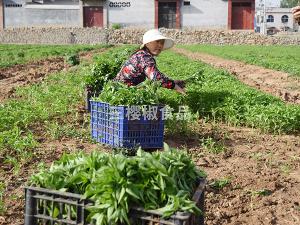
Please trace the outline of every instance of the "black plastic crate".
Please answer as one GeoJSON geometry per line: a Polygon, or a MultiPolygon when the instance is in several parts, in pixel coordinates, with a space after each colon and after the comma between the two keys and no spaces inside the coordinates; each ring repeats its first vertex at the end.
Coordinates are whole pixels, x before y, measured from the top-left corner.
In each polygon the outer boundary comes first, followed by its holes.
{"type": "MultiPolygon", "coordinates": [[[[87,224],[86,219],[88,214],[87,207],[94,204],[90,201],[82,199],[82,195],[67,192],[63,192],[41,188],[33,187],[25,187],[26,204],[25,207],[25,225],[94,225],[95,223],[87,224]]],[[[167,219],[163,219],[161,213],[156,210],[145,210],[142,208],[135,207],[130,210],[129,217],[132,224],[137,225],[155,224],[164,225],[204,225],[204,216],[202,215],[197,216],[187,212],[178,212],[167,219]]],[[[201,178],[192,198],[195,201],[197,206],[204,212],[204,195],[206,180],[201,178]]]]}

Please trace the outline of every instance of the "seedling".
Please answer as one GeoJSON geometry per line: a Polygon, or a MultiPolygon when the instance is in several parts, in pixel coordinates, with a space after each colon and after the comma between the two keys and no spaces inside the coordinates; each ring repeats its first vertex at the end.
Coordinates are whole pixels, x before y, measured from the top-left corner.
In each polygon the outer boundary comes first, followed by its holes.
{"type": "Polygon", "coordinates": [[[215,189],[219,190],[223,189],[223,188],[231,183],[231,178],[227,177],[223,178],[222,178],[218,180],[213,181],[210,185],[209,183],[209,186],[215,189]]]}
{"type": "Polygon", "coordinates": [[[268,189],[260,189],[262,190],[251,191],[251,195],[262,196],[267,196],[272,194],[272,191],[268,189]]]}
{"type": "Polygon", "coordinates": [[[290,174],[292,167],[291,169],[291,165],[288,164],[284,164],[280,166],[280,171],[285,175],[289,175],[289,172],[290,174]]]}
{"type": "Polygon", "coordinates": [[[201,140],[202,144],[201,142],[202,147],[208,151],[209,152],[214,154],[218,154],[226,151],[226,149],[224,145],[215,141],[213,138],[209,137],[207,138],[202,138],[201,140]]]}

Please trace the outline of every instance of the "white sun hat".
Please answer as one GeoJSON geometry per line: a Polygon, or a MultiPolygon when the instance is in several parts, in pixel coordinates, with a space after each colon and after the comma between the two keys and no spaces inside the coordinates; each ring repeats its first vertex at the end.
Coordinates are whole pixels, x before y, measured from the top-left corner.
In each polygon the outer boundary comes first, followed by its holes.
{"type": "Polygon", "coordinates": [[[153,42],[151,41],[161,40],[165,40],[163,50],[169,49],[169,48],[173,47],[174,43],[174,41],[170,38],[165,37],[158,29],[150,29],[152,30],[148,30],[143,36],[143,43],[140,47],[141,49],[148,43],[153,42]]]}

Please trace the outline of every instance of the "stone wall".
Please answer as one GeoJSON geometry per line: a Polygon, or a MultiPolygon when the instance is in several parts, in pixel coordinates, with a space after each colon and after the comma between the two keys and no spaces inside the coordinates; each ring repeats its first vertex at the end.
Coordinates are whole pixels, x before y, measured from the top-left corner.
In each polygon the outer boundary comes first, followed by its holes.
{"type": "MultiPolygon", "coordinates": [[[[43,28],[17,28],[7,29],[0,31],[0,43],[11,43],[22,44],[26,43],[31,44],[97,44],[101,43],[114,44],[140,44],[142,41],[142,35],[147,30],[134,28],[128,28],[117,30],[93,28],[61,28],[45,27],[43,28]]],[[[160,29],[164,34],[174,39],[177,44],[193,44],[197,43],[208,44],[247,44],[270,45],[275,44],[296,45],[300,45],[300,36],[296,35],[276,36],[265,36],[249,31],[235,31],[213,30],[205,30],[183,29],[184,30],[160,29]]]]}
{"type": "MultiPolygon", "coordinates": [[[[183,29],[184,30],[160,29],[165,35],[174,39],[176,43],[181,44],[195,44],[199,43],[204,44],[215,44],[219,45],[226,44],[232,45],[239,44],[245,44],[270,45],[276,44],[283,45],[300,45],[300,36],[293,35],[287,36],[266,36],[250,31],[241,31],[219,30],[205,30],[183,29]]],[[[109,43],[115,44],[120,43],[141,43],[143,34],[146,30],[136,29],[123,29],[121,30],[109,31],[109,43]]]]}
{"type": "Polygon", "coordinates": [[[49,28],[46,27],[42,28],[17,28],[7,29],[0,31],[0,43],[30,44],[90,44],[107,43],[107,31],[101,29],[91,28],[49,28]]]}

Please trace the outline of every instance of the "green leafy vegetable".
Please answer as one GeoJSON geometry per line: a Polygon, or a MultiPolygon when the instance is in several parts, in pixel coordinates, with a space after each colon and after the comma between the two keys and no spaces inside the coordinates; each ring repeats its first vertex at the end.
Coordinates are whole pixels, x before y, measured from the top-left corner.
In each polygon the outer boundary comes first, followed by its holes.
{"type": "Polygon", "coordinates": [[[185,152],[177,150],[168,150],[151,154],[143,151],[139,149],[136,156],[132,157],[127,157],[121,154],[111,155],[103,153],[95,152],[89,155],[81,153],[70,155],[65,155],[48,169],[44,169],[31,177],[31,183],[41,187],[67,191],[81,194],[86,198],[93,200],[94,204],[89,210],[88,220],[95,220],[97,224],[113,224],[124,223],[129,224],[128,212],[131,207],[138,206],[148,209],[157,209],[162,213],[164,217],[168,217],[177,211],[184,211],[197,213],[201,212],[190,199],[198,179],[207,175],[196,167],[190,158],[185,152]]]}

